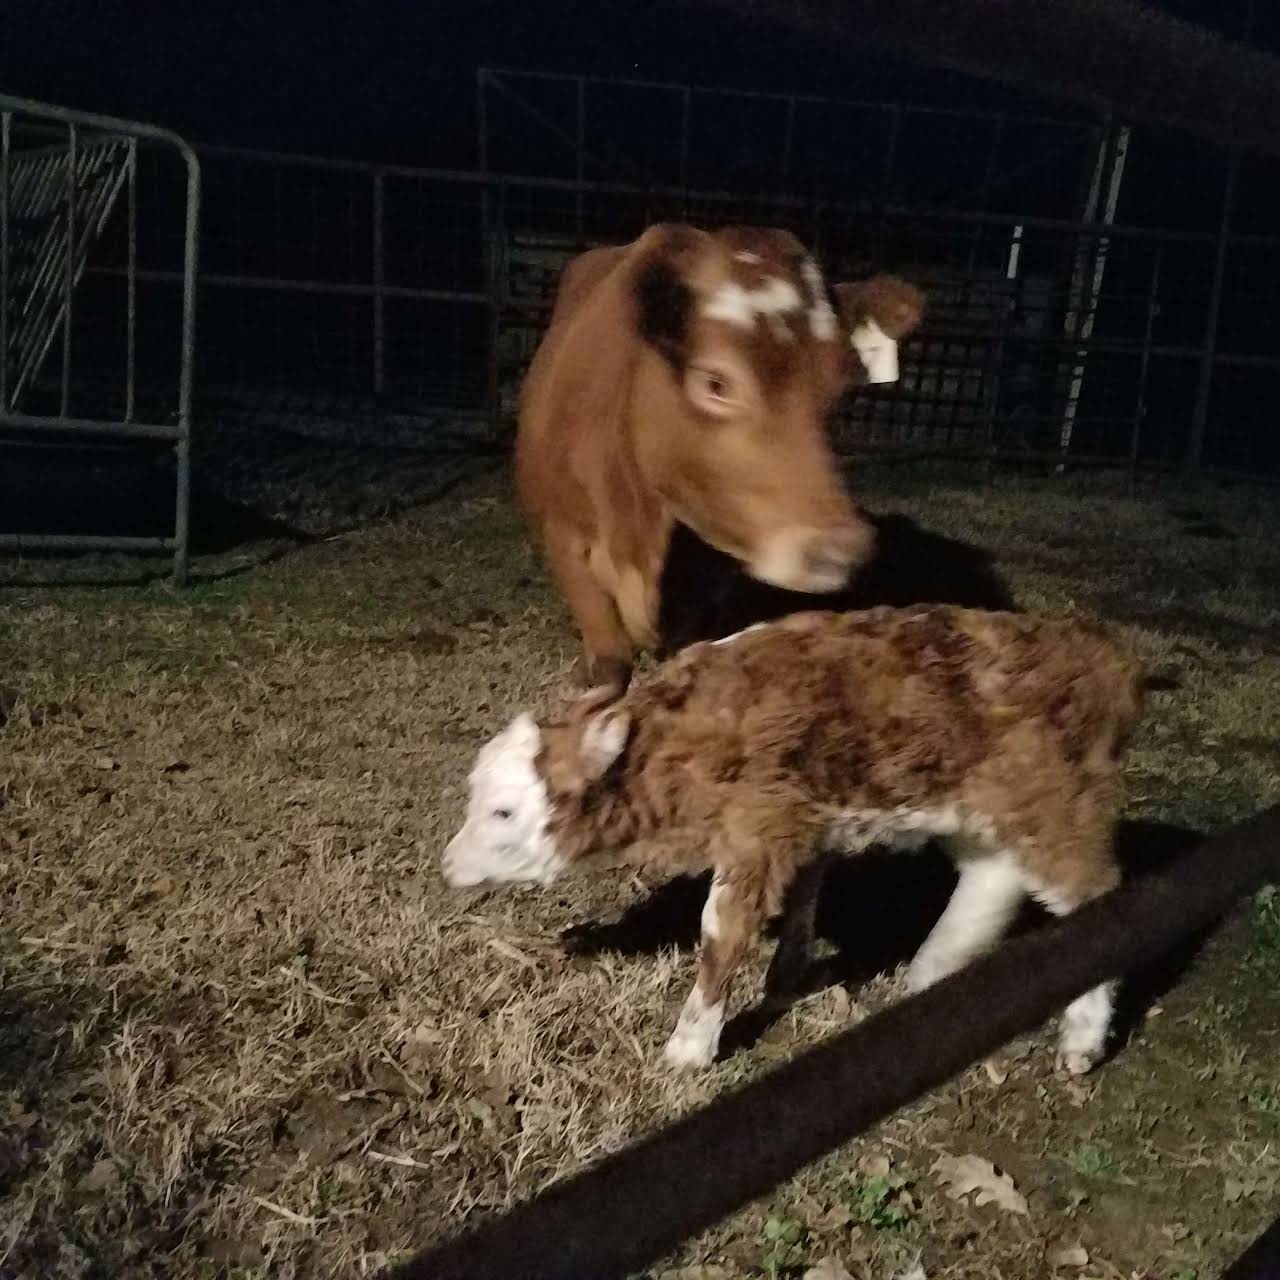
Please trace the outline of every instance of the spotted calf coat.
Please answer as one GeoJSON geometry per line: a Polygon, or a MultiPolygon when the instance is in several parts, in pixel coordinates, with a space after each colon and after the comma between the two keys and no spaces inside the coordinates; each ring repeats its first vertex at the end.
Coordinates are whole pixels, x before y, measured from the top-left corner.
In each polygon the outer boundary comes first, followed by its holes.
{"type": "MultiPolygon", "coordinates": [[[[693,645],[621,696],[605,691],[580,698],[564,716],[540,724],[528,746],[544,812],[539,838],[554,875],[599,851],[631,847],[635,858],[676,871],[714,870],[703,926],[701,972],[667,1051],[676,1064],[705,1065],[715,1053],[731,977],[767,918],[788,913],[769,986],[781,996],[802,969],[824,857],[886,845],[915,849],[934,837],[944,840],[961,876],[953,900],[909,969],[908,987],[917,990],[949,974],[994,943],[1028,894],[1061,915],[1110,890],[1119,881],[1111,842],[1122,799],[1122,756],[1142,709],[1139,666],[1119,642],[1097,625],[939,606],[795,615],[716,642],[693,645]]],[[[1101,1056],[1111,1011],[1111,984],[1075,1001],[1065,1017],[1058,1059],[1071,1071],[1088,1070],[1101,1056]]]]}

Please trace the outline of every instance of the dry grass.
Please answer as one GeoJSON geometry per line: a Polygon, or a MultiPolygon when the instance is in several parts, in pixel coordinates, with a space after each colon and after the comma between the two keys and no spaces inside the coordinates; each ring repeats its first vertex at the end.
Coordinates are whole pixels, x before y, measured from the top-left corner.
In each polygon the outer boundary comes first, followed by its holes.
{"type": "MultiPolygon", "coordinates": [[[[517,708],[561,697],[574,651],[566,619],[526,546],[500,476],[416,512],[179,595],[165,587],[20,589],[0,597],[0,683],[19,696],[0,735],[0,1187],[0,1276],[360,1276],[480,1213],[501,1208],[893,998],[890,981],[829,989],[802,1003],[760,1041],[696,1081],[663,1071],[658,1051],[692,972],[689,947],[566,957],[558,931],[620,914],[645,888],[619,876],[581,881],[559,891],[454,899],[437,882],[433,859],[458,815],[471,752],[517,708]]],[[[919,1253],[929,1278],[1048,1275],[1045,1250],[1067,1237],[1091,1255],[1083,1276],[1211,1276],[1265,1220],[1280,1168],[1280,1092],[1274,1036],[1280,943],[1264,907],[1213,948],[1128,1047],[1084,1089],[1047,1076],[1043,1040],[1009,1049],[997,1070],[975,1069],[696,1243],[667,1267],[687,1276],[745,1277],[833,1254],[859,1279],[905,1271],[919,1253]],[[1032,1204],[1026,1218],[949,1199],[929,1171],[939,1153],[973,1151],[1008,1169],[1032,1204]],[[767,1218],[798,1223],[799,1243],[779,1248],[760,1234],[767,1218]]],[[[1008,481],[986,490],[919,472],[863,477],[862,491],[935,527],[994,547],[1025,604],[1042,610],[1097,609],[1130,621],[1154,666],[1181,686],[1156,696],[1133,762],[1135,816],[1202,827],[1221,825],[1278,798],[1280,522],[1264,496],[1201,498],[1202,517],[1171,512],[1169,502],[1008,481]]]]}

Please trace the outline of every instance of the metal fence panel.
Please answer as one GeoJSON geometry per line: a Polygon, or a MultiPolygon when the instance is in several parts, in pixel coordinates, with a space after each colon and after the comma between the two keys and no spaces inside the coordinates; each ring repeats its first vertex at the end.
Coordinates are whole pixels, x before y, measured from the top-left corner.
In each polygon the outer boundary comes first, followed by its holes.
{"type": "MultiPolygon", "coordinates": [[[[180,137],[148,124],[94,115],[0,94],[0,445],[8,454],[49,448],[59,441],[156,442],[173,451],[175,487],[172,529],[162,535],[105,535],[86,530],[0,530],[0,547],[12,549],[152,549],[172,551],[176,579],[185,577],[188,549],[191,411],[193,390],[200,171],[194,152],[180,137]],[[164,213],[174,219],[166,234],[177,245],[173,274],[180,288],[150,288],[139,258],[140,213],[139,166],[142,157],[170,166],[163,195],[164,213]],[[117,264],[110,274],[94,270],[102,260],[117,264]]],[[[11,494],[8,509],[31,516],[36,509],[11,494]]],[[[158,231],[164,217],[145,226],[158,231]]]]}

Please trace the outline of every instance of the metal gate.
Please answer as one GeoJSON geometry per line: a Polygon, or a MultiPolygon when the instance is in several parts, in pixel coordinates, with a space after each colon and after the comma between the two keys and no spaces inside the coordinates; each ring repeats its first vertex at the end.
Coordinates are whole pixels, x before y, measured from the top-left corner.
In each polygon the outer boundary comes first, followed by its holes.
{"type": "MultiPolygon", "coordinates": [[[[183,581],[187,570],[191,455],[191,417],[201,170],[193,150],[181,137],[151,125],[0,95],[0,451],[13,460],[24,450],[154,444],[173,449],[174,488],[172,532],[154,536],[106,536],[85,531],[0,530],[0,549],[169,551],[176,581],[183,581]],[[163,301],[139,293],[139,148],[163,150],[185,172],[185,216],[181,227],[148,227],[147,252],[164,254],[167,245],[179,247],[182,288],[179,313],[166,321],[163,301]],[[154,394],[155,378],[149,376],[142,396],[139,364],[165,369],[168,394],[154,394]],[[94,297],[85,298],[95,272],[94,297]]],[[[49,495],[35,492],[24,514],[57,508],[49,495]]]]}

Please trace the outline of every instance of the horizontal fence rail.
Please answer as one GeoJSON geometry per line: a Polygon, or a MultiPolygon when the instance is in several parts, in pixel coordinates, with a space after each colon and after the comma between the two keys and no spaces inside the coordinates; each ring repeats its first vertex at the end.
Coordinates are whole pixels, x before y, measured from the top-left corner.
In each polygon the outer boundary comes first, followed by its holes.
{"type": "MultiPolygon", "coordinates": [[[[102,445],[122,441],[167,445],[173,456],[172,524],[154,535],[0,527],[0,550],[171,551],[176,581],[187,575],[200,193],[200,162],[185,140],[157,126],[0,95],[0,449],[31,451],[31,445],[53,445],[71,439],[102,445]],[[178,248],[169,286],[158,298],[142,289],[148,278],[138,260],[140,224],[154,232],[168,215],[174,220],[167,232],[178,248]],[[139,167],[142,160],[168,166],[171,187],[164,212],[154,225],[147,220],[153,211],[139,200],[139,167]],[[104,254],[116,262],[110,292],[93,289],[104,254]],[[160,361],[146,359],[156,348],[164,352],[160,361]]],[[[0,473],[0,509],[42,524],[78,513],[29,490],[21,466],[0,473]]]]}
{"type": "MultiPolygon", "coordinates": [[[[840,451],[992,457],[1280,478],[1280,443],[1270,429],[1269,406],[1280,401],[1280,351],[1267,329],[1269,308],[1250,303],[1280,289],[1280,237],[1233,236],[1225,255],[1215,233],[955,207],[933,207],[894,200],[828,201],[786,192],[764,195],[599,179],[433,169],[213,146],[199,148],[205,172],[200,411],[268,426],[286,405],[291,430],[337,432],[349,443],[378,446],[389,421],[424,447],[445,438],[490,447],[509,439],[520,382],[543,330],[561,270],[572,254],[592,245],[624,242],[658,219],[789,226],[817,251],[832,278],[853,278],[877,269],[894,269],[922,286],[931,302],[926,322],[904,349],[899,383],[861,391],[839,414],[835,440],[840,451]],[[1211,285],[1221,272],[1220,325],[1209,330],[1211,285]]],[[[177,287],[180,269],[148,260],[138,268],[138,282],[159,289],[177,287]]],[[[160,178],[145,164],[138,182],[163,207],[160,178]]],[[[89,274],[111,280],[126,272],[122,263],[98,263],[89,274]]]]}
{"type": "Polygon", "coordinates": [[[1245,894],[1280,878],[1280,805],[1203,844],[1163,871],[1144,877],[1070,916],[1004,946],[943,982],[802,1054],[789,1063],[488,1222],[384,1272],[384,1280],[621,1280],[642,1270],[931,1088],[1064,1008],[1072,999],[1101,982],[1154,962],[1222,919],[1245,894]]]}
{"type": "MultiPolygon", "coordinates": [[[[786,226],[812,247],[833,280],[893,269],[923,287],[930,305],[923,326],[904,346],[896,385],[864,388],[838,410],[833,441],[842,455],[1006,459],[1041,467],[1096,466],[1280,481],[1280,440],[1271,420],[1280,396],[1280,341],[1273,303],[1280,294],[1280,236],[1127,224],[1114,218],[1123,157],[1144,144],[1117,125],[782,95],[741,95],[688,86],[689,118],[677,111],[677,161],[610,172],[598,138],[614,137],[619,94],[652,94],[681,106],[683,87],[549,76],[551,89],[569,87],[567,117],[548,116],[534,77],[500,71],[482,77],[493,104],[509,100],[572,153],[602,154],[557,173],[448,170],[215,146],[191,148],[165,131],[4,98],[0,215],[0,429],[17,439],[131,440],[173,450],[176,468],[173,529],[120,529],[120,550],[157,541],[186,572],[193,420],[211,440],[272,440],[326,448],[493,450],[509,446],[520,388],[567,260],[591,245],[625,243],[656,220],[786,226]],[[734,169],[718,170],[698,120],[742,99],[756,101],[788,130],[794,154],[776,183],[751,185],[734,169]],[[878,161],[846,172],[873,175],[861,186],[773,189],[820,166],[814,121],[847,110],[888,122],[878,161]],[[913,128],[975,128],[990,147],[965,183],[906,181],[932,168],[913,128]],[[1027,128],[1076,141],[1031,148],[1027,128]],[[198,383],[194,364],[197,297],[201,342],[198,383]]],[[[61,547],[79,532],[105,545],[102,528],[46,528],[54,542],[0,529],[0,547],[61,547]]]]}

